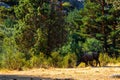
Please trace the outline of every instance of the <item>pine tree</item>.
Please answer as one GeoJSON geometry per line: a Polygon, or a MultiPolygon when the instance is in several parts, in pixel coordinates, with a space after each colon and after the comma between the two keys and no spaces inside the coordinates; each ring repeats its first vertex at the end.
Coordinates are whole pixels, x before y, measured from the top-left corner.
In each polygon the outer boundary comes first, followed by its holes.
{"type": "Polygon", "coordinates": [[[20,45],[20,50],[24,52],[24,53],[28,53],[28,51],[32,48],[36,47],[38,48],[34,50],[38,51],[34,53],[39,53],[40,51],[46,53],[47,55],[51,55],[49,53],[55,49],[55,48],[59,47],[64,43],[66,39],[65,40],[66,34],[65,25],[64,16],[62,12],[62,6],[60,4],[56,4],[59,2],[57,0],[53,1],[39,0],[33,1],[35,0],[24,0],[26,1],[20,0],[19,3],[19,5],[15,8],[15,12],[18,19],[18,25],[17,23],[16,28],[18,28],[18,33],[16,35],[16,39],[18,43],[19,47],[20,45]],[[27,7],[24,7],[25,6],[27,7]]]}

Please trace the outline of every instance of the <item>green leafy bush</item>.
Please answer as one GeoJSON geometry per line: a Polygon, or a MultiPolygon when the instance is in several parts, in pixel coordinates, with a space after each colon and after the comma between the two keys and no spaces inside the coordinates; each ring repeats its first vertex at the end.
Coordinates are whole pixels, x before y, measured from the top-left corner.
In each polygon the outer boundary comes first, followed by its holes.
{"type": "Polygon", "coordinates": [[[47,60],[47,57],[44,55],[46,54],[40,53],[36,55],[34,54],[32,54],[30,59],[25,62],[24,69],[29,68],[48,68],[50,66],[49,63],[50,62],[48,58],[47,60]]]}
{"type": "Polygon", "coordinates": [[[2,54],[0,52],[0,68],[2,68],[2,54]]]}
{"type": "Polygon", "coordinates": [[[82,62],[76,67],[80,68],[84,68],[85,67],[85,63],[82,62]]]}
{"type": "Polygon", "coordinates": [[[76,63],[76,55],[71,53],[68,53],[63,59],[62,63],[62,67],[67,68],[71,68],[75,67],[76,63]]]}
{"type": "Polygon", "coordinates": [[[119,61],[115,58],[109,57],[107,53],[102,54],[101,52],[99,59],[101,63],[101,66],[105,66],[112,63],[113,64],[119,63],[117,62],[119,61]]]}
{"type": "Polygon", "coordinates": [[[99,59],[101,63],[101,66],[103,66],[107,65],[110,59],[110,58],[106,53],[102,54],[101,52],[99,59]]]}
{"type": "Polygon", "coordinates": [[[54,67],[62,67],[62,63],[61,63],[63,59],[61,55],[57,52],[52,52],[51,55],[51,65],[54,67]]]}
{"type": "Polygon", "coordinates": [[[19,70],[24,66],[25,58],[24,53],[19,52],[19,49],[18,51],[17,47],[14,37],[5,37],[3,41],[3,50],[1,54],[2,56],[1,65],[4,69],[5,68],[13,70],[19,70]]]}
{"type": "Polygon", "coordinates": [[[30,66],[36,68],[45,67],[47,65],[46,61],[47,63],[47,59],[43,53],[38,54],[40,55],[32,55],[32,56],[29,62],[30,62],[30,66]]]}
{"type": "Polygon", "coordinates": [[[87,52],[92,51],[102,51],[102,46],[100,42],[101,41],[96,40],[98,39],[92,38],[88,38],[84,44],[83,45],[83,51],[89,51],[87,52]]]}
{"type": "Polygon", "coordinates": [[[71,42],[70,42],[66,44],[60,48],[59,48],[58,52],[62,54],[63,56],[67,54],[69,52],[71,52],[71,42]]]}
{"type": "Polygon", "coordinates": [[[76,55],[71,53],[69,53],[64,56],[60,54],[57,52],[52,52],[51,55],[51,57],[46,57],[46,55],[42,53],[41,53],[38,55],[32,55],[29,61],[28,59],[25,64],[25,68],[41,68],[42,66],[42,68],[57,67],[62,68],[62,67],[66,68],[71,67],[75,67],[76,61],[76,55]]]}
{"type": "Polygon", "coordinates": [[[4,68],[6,68],[12,70],[21,70],[24,65],[25,60],[24,55],[24,54],[19,52],[13,53],[11,52],[13,51],[9,51],[7,54],[3,55],[2,66],[4,68]]]}

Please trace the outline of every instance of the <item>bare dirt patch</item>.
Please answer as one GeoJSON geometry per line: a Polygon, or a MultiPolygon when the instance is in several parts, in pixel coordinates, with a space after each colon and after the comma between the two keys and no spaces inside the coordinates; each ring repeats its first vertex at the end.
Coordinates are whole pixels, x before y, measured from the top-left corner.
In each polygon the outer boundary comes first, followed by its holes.
{"type": "Polygon", "coordinates": [[[120,80],[120,67],[112,67],[109,66],[105,67],[94,67],[78,68],[52,68],[46,69],[42,68],[38,69],[35,69],[23,71],[14,71],[0,72],[1,77],[3,75],[11,75],[12,77],[12,75],[16,76],[14,75],[24,76],[31,77],[35,77],[39,78],[39,77],[51,79],[60,79],[65,80],[63,79],[70,80],[70,79],[77,80],[120,80]]]}

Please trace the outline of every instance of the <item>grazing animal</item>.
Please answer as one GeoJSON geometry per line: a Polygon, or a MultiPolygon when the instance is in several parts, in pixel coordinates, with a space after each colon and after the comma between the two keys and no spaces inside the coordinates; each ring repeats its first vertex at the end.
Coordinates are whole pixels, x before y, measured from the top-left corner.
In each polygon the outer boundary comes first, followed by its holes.
{"type": "MultiPolygon", "coordinates": [[[[100,54],[96,52],[92,52],[91,54],[86,53],[82,55],[81,56],[78,60],[76,66],[77,66],[82,62],[84,62],[87,67],[89,61],[91,61],[95,60],[96,62],[96,67],[99,62],[99,66],[100,66],[99,55],[100,54]]],[[[92,65],[93,67],[93,64],[89,64],[92,65]]]]}

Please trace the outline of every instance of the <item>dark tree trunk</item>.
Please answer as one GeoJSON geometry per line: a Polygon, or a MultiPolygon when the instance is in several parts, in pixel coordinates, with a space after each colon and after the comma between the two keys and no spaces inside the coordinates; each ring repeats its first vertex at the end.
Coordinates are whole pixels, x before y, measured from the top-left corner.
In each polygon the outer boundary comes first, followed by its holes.
{"type": "MultiPolygon", "coordinates": [[[[102,34],[104,35],[103,40],[104,38],[104,46],[105,52],[108,52],[107,39],[106,27],[104,26],[106,26],[104,20],[102,22],[102,34]]],[[[105,4],[105,0],[99,0],[101,5],[102,10],[102,14],[104,17],[105,13],[105,9],[104,11],[105,4]]]]}

